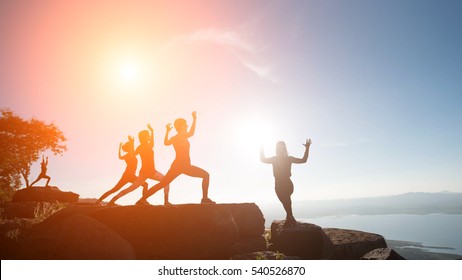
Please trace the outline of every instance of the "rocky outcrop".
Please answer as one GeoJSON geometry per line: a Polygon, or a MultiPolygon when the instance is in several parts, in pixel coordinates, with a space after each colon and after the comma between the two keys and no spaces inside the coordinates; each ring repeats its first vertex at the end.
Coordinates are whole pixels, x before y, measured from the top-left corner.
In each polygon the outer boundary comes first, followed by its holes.
{"type": "Polygon", "coordinates": [[[56,213],[42,223],[33,228],[25,240],[22,258],[33,259],[47,258],[52,259],[128,259],[133,257],[137,259],[230,259],[230,254],[263,248],[258,245],[250,250],[249,240],[256,240],[264,234],[264,218],[256,204],[248,203],[246,204],[231,204],[201,205],[193,204],[166,206],[121,206],[115,207],[71,206],[56,213]],[[105,234],[110,236],[109,232],[113,233],[109,239],[114,240],[119,236],[123,247],[117,253],[111,252],[111,246],[98,247],[97,240],[102,240],[105,234]],[[84,239],[80,236],[83,231],[91,246],[85,246],[81,243],[84,239]],[[50,254],[49,247],[61,250],[59,254],[50,254]],[[130,254],[129,247],[133,249],[134,255],[130,254]],[[81,248],[77,249],[79,243],[81,248]]]}
{"type": "Polygon", "coordinates": [[[35,210],[40,203],[48,203],[46,202],[34,202],[30,201],[32,202],[9,202],[5,203],[1,206],[3,210],[3,216],[8,219],[21,218],[35,218],[35,210]]]}
{"type": "MultiPolygon", "coordinates": [[[[299,222],[291,225],[286,225],[284,221],[274,221],[266,234],[271,244],[267,247],[263,216],[258,206],[252,203],[203,205],[192,204],[165,206],[129,206],[103,207],[90,204],[70,204],[54,203],[65,208],[55,213],[41,223],[24,227],[6,222],[0,230],[7,238],[16,238],[16,233],[21,233],[18,241],[2,247],[4,259],[12,258],[27,259],[208,259],[333,259],[341,260],[350,259],[403,259],[391,249],[378,249],[387,247],[384,238],[377,234],[351,230],[329,228],[325,229],[313,224],[299,222]]],[[[33,209],[54,209],[52,203],[21,202],[9,204],[2,213],[9,215],[30,217],[33,209]]]]}
{"type": "MultiPolygon", "coordinates": [[[[365,232],[350,230],[330,228],[323,229],[317,225],[298,222],[292,225],[285,225],[285,221],[273,221],[271,228],[271,242],[270,249],[274,251],[280,252],[287,256],[295,256],[304,259],[360,260],[366,253],[379,248],[386,248],[387,244],[382,236],[377,234],[365,232]]],[[[393,253],[390,257],[396,257],[393,253]]],[[[377,251],[378,252],[385,253],[385,251],[377,251]]],[[[374,255],[369,256],[374,258],[374,255]]]]}
{"type": "Polygon", "coordinates": [[[334,247],[334,253],[331,257],[331,259],[342,260],[359,260],[362,256],[368,252],[378,248],[388,248],[384,238],[380,235],[377,234],[359,231],[342,229],[331,228],[327,228],[323,230],[331,241],[334,247]]]}
{"type": "Polygon", "coordinates": [[[9,219],[23,218],[32,219],[38,219],[42,220],[47,217],[61,209],[66,207],[67,203],[55,202],[39,202],[27,201],[25,202],[7,202],[0,205],[0,207],[2,210],[2,217],[9,219]]]}
{"type": "Polygon", "coordinates": [[[273,221],[271,228],[271,241],[273,245],[272,249],[288,256],[296,256],[302,259],[308,259],[312,260],[319,259],[328,259],[332,251],[332,245],[328,237],[324,233],[321,227],[313,224],[297,222],[296,224],[286,226],[285,221],[273,221]]]}
{"type": "Polygon", "coordinates": [[[85,259],[122,259],[127,260],[136,258],[135,250],[131,244],[125,240],[118,234],[103,224],[88,216],[80,214],[76,214],[65,218],[58,223],[51,223],[46,227],[41,227],[34,229],[32,233],[23,243],[19,255],[21,258],[32,259],[57,259],[62,260],[85,259]]]}
{"type": "Polygon", "coordinates": [[[12,198],[12,202],[24,202],[28,201],[43,202],[57,202],[55,201],[61,202],[74,203],[78,202],[79,196],[78,194],[71,192],[64,192],[60,190],[56,187],[28,187],[30,188],[21,189],[15,192],[12,198]]]}
{"type": "Polygon", "coordinates": [[[405,260],[405,258],[398,254],[395,250],[388,248],[379,248],[366,253],[362,258],[361,256],[361,260],[405,260]]]}

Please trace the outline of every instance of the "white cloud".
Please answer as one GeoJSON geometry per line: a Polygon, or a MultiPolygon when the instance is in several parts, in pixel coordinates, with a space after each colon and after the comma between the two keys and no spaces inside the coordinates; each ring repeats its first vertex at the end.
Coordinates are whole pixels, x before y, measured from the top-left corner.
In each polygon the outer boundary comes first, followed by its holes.
{"type": "Polygon", "coordinates": [[[242,65],[256,74],[261,78],[274,83],[278,83],[278,80],[273,75],[273,68],[270,64],[263,61],[259,55],[265,48],[258,47],[250,42],[249,38],[235,31],[221,31],[210,29],[207,30],[199,30],[189,34],[179,36],[173,39],[164,46],[164,50],[168,49],[176,45],[200,43],[206,42],[216,44],[228,48],[233,55],[242,65]]]}
{"type": "Polygon", "coordinates": [[[331,143],[324,143],[320,144],[323,146],[330,147],[343,147],[351,145],[349,144],[351,143],[343,142],[335,142],[331,143]]]}

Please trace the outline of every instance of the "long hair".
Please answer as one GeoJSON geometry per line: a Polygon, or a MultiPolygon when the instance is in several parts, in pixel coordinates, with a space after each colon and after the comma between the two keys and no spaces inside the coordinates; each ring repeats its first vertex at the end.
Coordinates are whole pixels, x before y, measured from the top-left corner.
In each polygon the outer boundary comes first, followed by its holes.
{"type": "Polygon", "coordinates": [[[288,154],[285,142],[281,141],[279,141],[278,143],[277,141],[276,148],[276,156],[288,156],[288,154]]]}

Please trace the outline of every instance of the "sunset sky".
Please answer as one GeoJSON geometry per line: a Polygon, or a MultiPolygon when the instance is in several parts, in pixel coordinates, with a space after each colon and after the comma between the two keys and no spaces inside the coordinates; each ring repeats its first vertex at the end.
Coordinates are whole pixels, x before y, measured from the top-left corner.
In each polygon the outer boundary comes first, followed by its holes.
{"type": "MultiPolygon", "coordinates": [[[[55,123],[67,137],[68,151],[62,156],[50,156],[48,173],[52,178],[50,184],[79,193],[81,197],[98,197],[113,186],[123,173],[126,164],[117,157],[118,145],[130,135],[135,136],[150,123],[155,131],[155,160],[158,171],[165,174],[174,158],[174,147],[162,145],[166,125],[181,116],[191,122],[191,111],[198,111],[196,134],[190,139],[192,163],[205,169],[211,174],[210,197],[218,202],[277,202],[271,168],[258,160],[260,143],[264,144],[267,157],[274,155],[276,141],[284,140],[291,155],[302,158],[306,137],[313,141],[308,164],[293,166],[294,200],[346,198],[385,195],[421,191],[430,192],[447,191],[462,192],[462,1],[417,0],[365,1],[359,0],[301,1],[35,1],[0,1],[0,107],[9,109],[24,118],[36,117],[41,120],[55,123]]],[[[200,180],[182,175],[171,184],[171,203],[199,202],[201,198],[200,180]]],[[[122,204],[132,204],[142,194],[140,190],[118,201],[122,204]]],[[[154,204],[162,202],[162,194],[157,194],[149,200],[154,204]]],[[[32,169],[31,181],[39,174],[39,162],[32,169]]]]}

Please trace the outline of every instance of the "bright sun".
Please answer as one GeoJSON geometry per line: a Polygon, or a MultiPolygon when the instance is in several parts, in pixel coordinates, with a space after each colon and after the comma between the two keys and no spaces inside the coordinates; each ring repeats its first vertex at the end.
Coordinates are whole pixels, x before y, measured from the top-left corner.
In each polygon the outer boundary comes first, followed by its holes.
{"type": "Polygon", "coordinates": [[[133,61],[127,61],[120,63],[118,71],[119,73],[119,77],[121,81],[122,82],[127,85],[132,85],[138,81],[140,77],[140,68],[138,64],[133,61]]]}
{"type": "Polygon", "coordinates": [[[240,122],[236,127],[235,134],[235,142],[238,146],[238,150],[242,152],[244,156],[248,156],[249,153],[253,154],[259,151],[260,146],[272,141],[274,137],[274,133],[272,128],[267,121],[257,116],[255,116],[240,122]]]}

